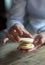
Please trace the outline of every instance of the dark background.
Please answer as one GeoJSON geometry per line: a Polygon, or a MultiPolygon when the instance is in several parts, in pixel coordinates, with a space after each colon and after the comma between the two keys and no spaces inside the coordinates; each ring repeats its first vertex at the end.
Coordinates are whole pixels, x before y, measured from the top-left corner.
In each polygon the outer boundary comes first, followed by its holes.
{"type": "Polygon", "coordinates": [[[7,20],[5,16],[6,12],[4,2],[4,0],[0,0],[0,31],[6,28],[6,20],[7,20]]]}

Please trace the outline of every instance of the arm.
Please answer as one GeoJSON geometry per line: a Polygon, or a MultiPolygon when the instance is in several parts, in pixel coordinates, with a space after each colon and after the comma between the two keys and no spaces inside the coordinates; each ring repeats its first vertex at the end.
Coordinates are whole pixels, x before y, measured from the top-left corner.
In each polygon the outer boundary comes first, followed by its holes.
{"type": "Polygon", "coordinates": [[[26,1],[24,0],[13,0],[13,4],[9,12],[8,19],[6,25],[7,23],[7,28],[9,29],[11,27],[15,24],[17,23],[23,27],[23,25],[22,25],[24,21],[23,19],[25,14],[26,1]]]}

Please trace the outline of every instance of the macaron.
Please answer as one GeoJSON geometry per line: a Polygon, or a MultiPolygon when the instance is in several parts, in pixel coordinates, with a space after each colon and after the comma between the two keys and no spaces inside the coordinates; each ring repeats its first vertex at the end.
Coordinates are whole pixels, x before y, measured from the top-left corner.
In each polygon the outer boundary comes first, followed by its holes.
{"type": "Polygon", "coordinates": [[[27,49],[34,48],[34,44],[33,44],[30,42],[22,42],[19,46],[19,48],[23,49],[27,49]]]}
{"type": "Polygon", "coordinates": [[[25,50],[30,50],[35,47],[33,43],[34,40],[30,38],[22,38],[21,40],[22,42],[18,47],[19,52],[21,49],[21,51],[23,50],[27,51],[25,50]]]}

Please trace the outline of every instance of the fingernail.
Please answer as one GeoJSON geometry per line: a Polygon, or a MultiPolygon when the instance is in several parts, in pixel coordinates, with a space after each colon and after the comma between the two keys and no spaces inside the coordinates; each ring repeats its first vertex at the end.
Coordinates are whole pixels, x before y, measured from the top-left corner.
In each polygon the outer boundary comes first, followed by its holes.
{"type": "Polygon", "coordinates": [[[5,45],[4,39],[2,42],[2,45],[5,45]]]}
{"type": "Polygon", "coordinates": [[[3,45],[5,45],[6,41],[10,40],[8,39],[10,38],[5,38],[2,42],[3,45]]]}

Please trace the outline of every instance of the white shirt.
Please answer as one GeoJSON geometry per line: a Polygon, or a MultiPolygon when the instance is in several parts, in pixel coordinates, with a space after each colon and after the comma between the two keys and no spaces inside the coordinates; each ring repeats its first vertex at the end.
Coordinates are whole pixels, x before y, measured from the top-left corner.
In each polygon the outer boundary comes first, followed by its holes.
{"type": "MultiPolygon", "coordinates": [[[[45,0],[27,0],[27,10],[29,14],[29,20],[30,24],[28,25],[31,25],[32,29],[35,33],[38,33],[44,30],[45,30],[45,0]]],[[[13,4],[11,11],[10,9],[10,15],[7,22],[7,27],[9,28],[15,24],[17,23],[23,27],[22,22],[23,20],[24,22],[23,18],[25,14],[26,2],[26,0],[13,0],[14,2],[13,1],[14,6],[13,4]],[[21,20],[22,20],[22,21],[21,22],[21,20]]],[[[30,31],[31,31],[31,30],[30,29],[30,31]]]]}

